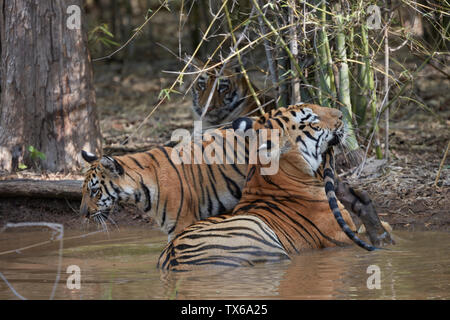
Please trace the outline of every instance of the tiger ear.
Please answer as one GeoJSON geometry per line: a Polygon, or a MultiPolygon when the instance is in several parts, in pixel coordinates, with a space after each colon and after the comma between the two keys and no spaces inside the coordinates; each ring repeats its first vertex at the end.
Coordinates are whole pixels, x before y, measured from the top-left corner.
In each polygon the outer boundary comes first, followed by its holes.
{"type": "Polygon", "coordinates": [[[81,152],[82,157],[86,162],[91,163],[94,161],[98,160],[98,157],[96,155],[89,152],[87,152],[83,150],[81,152]]]}
{"type": "Polygon", "coordinates": [[[236,131],[240,131],[245,132],[248,130],[253,128],[253,125],[255,121],[254,119],[247,117],[240,117],[242,118],[235,119],[232,123],[232,128],[236,131]]]}
{"type": "MultiPolygon", "coordinates": [[[[191,61],[186,70],[188,72],[197,72],[201,70],[202,67],[203,69],[204,64],[201,60],[195,57],[191,60],[191,61]]],[[[184,59],[184,62],[187,63],[191,58],[191,56],[190,55],[186,55],[184,59]]]]}
{"type": "Polygon", "coordinates": [[[124,174],[124,170],[122,166],[112,157],[108,156],[104,156],[100,159],[100,163],[104,166],[103,167],[115,175],[122,175],[124,174]]]}

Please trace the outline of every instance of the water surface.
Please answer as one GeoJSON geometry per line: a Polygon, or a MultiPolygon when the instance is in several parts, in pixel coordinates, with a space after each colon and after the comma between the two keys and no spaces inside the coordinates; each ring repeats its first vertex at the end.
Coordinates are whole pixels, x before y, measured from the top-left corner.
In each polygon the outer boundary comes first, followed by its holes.
{"type": "Polygon", "coordinates": [[[0,234],[0,299],[17,299],[21,297],[29,299],[138,299],[377,299],[450,299],[450,234],[442,232],[393,232],[398,245],[376,252],[366,252],[357,247],[325,249],[305,252],[287,263],[263,264],[257,266],[228,269],[210,268],[184,274],[165,274],[156,269],[156,262],[167,240],[166,236],[157,230],[138,228],[120,228],[120,231],[110,230],[109,234],[100,233],[82,238],[77,236],[87,232],[77,231],[65,231],[63,243],[58,240],[47,243],[53,234],[45,228],[8,229],[0,234]],[[73,274],[65,272],[71,264],[80,267],[81,289],[68,289],[67,280],[73,274]],[[367,272],[370,265],[380,269],[380,289],[369,289],[366,283],[371,274],[367,272]],[[18,252],[4,253],[19,248],[25,248],[18,252]],[[34,247],[26,248],[34,244],[41,244],[34,247]]]}

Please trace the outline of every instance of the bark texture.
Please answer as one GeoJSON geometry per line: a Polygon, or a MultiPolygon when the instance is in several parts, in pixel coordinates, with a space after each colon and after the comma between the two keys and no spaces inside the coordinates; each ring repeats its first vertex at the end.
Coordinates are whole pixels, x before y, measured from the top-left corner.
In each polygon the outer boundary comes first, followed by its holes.
{"type": "Polygon", "coordinates": [[[0,35],[1,39],[0,84],[1,88],[0,103],[0,171],[15,171],[21,162],[29,167],[37,164],[44,170],[54,172],[65,172],[79,170],[81,161],[80,153],[81,149],[99,154],[101,150],[100,128],[95,105],[95,93],[92,83],[92,73],[89,53],[86,46],[86,35],[84,31],[83,14],[81,14],[81,28],[69,28],[67,22],[74,15],[67,11],[69,6],[76,5],[82,10],[81,0],[63,0],[53,1],[31,0],[0,0],[0,35]],[[28,150],[30,145],[46,155],[46,160],[31,159],[28,150]]]}

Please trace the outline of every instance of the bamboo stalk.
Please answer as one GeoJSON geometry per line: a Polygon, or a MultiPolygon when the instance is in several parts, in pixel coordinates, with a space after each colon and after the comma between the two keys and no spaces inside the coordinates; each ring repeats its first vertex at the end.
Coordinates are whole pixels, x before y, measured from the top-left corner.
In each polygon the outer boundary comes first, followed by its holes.
{"type": "Polygon", "coordinates": [[[323,11],[319,11],[318,14],[320,15],[321,27],[319,31],[319,40],[316,49],[320,66],[319,66],[318,70],[319,96],[319,100],[321,105],[331,107],[331,99],[335,90],[333,83],[333,77],[332,64],[331,53],[329,44],[328,37],[326,30],[326,6],[325,2],[322,2],[322,7],[323,11]]]}
{"type": "Polygon", "coordinates": [[[344,120],[346,123],[348,131],[348,137],[346,143],[351,152],[360,148],[359,147],[354,131],[352,121],[352,111],[350,94],[350,90],[349,71],[346,54],[346,40],[344,32],[343,15],[340,13],[336,15],[336,22],[338,26],[338,30],[336,34],[336,46],[338,59],[340,60],[339,73],[339,84],[338,97],[340,102],[343,106],[342,110],[344,114],[344,120]]]}
{"type": "MultiPolygon", "coordinates": [[[[386,103],[390,102],[389,101],[389,75],[388,77],[389,71],[389,39],[388,35],[389,25],[389,14],[390,2],[389,0],[385,0],[386,11],[385,18],[385,22],[386,24],[384,32],[384,40],[385,50],[384,54],[385,64],[384,87],[386,98],[386,103]]],[[[390,116],[389,111],[389,106],[385,111],[385,157],[388,162],[390,158],[389,149],[389,120],[390,116]]]]}
{"type": "Polygon", "coordinates": [[[362,59],[362,63],[357,63],[357,75],[355,81],[353,81],[353,104],[352,104],[354,112],[356,115],[358,124],[361,125],[365,123],[366,113],[369,102],[368,96],[370,95],[369,86],[369,79],[373,79],[373,73],[371,76],[367,74],[372,71],[370,69],[369,46],[368,48],[367,30],[364,24],[361,28],[361,39],[362,59]]]}
{"type": "Polygon", "coordinates": [[[370,106],[372,117],[372,121],[374,133],[374,146],[377,159],[382,159],[383,157],[380,145],[379,132],[379,128],[377,118],[377,100],[373,69],[372,69],[370,61],[368,38],[368,32],[366,24],[362,24],[361,29],[361,38],[363,50],[363,57],[364,65],[362,77],[363,77],[363,94],[364,98],[363,102],[365,102],[368,96],[370,97],[368,104],[370,106]]]}
{"type": "MultiPolygon", "coordinates": [[[[296,29],[295,17],[296,5],[295,1],[291,0],[289,2],[289,22],[292,26],[290,29],[290,48],[294,57],[295,61],[298,61],[298,37],[296,29]]],[[[301,102],[300,89],[300,84],[298,80],[294,76],[291,80],[291,104],[295,104],[301,102]]],[[[295,68],[293,61],[291,61],[291,69],[295,68]]]]}
{"type": "Polygon", "coordinates": [[[317,72],[318,92],[320,104],[323,106],[329,106],[329,100],[326,96],[330,91],[330,79],[326,70],[327,62],[327,54],[325,46],[325,41],[328,41],[325,38],[326,34],[323,25],[318,32],[318,43],[316,46],[316,53],[318,57],[319,66],[317,68],[317,72]]]}
{"type": "MultiPolygon", "coordinates": [[[[239,64],[245,80],[247,84],[251,94],[256,103],[259,110],[262,115],[266,114],[265,113],[261,106],[261,103],[250,81],[247,73],[242,61],[241,55],[240,54],[238,50],[237,56],[239,64]]],[[[238,49],[237,46],[238,46],[235,35],[234,35],[232,23],[227,6],[225,6],[224,9],[227,21],[233,42],[233,44],[236,50],[238,49]]]]}

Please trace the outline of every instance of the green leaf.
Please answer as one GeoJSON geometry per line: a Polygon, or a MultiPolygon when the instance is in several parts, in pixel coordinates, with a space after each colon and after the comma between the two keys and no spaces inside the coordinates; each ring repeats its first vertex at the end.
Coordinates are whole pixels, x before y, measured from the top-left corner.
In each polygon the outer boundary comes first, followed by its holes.
{"type": "Polygon", "coordinates": [[[152,9],[148,9],[146,15],[145,14],[145,19],[148,19],[149,17],[153,12],[153,10],[152,9]]]}
{"type": "Polygon", "coordinates": [[[116,46],[120,46],[120,44],[112,40],[106,38],[102,38],[103,41],[102,42],[107,45],[109,44],[112,45],[116,46]]]}
{"type": "Polygon", "coordinates": [[[170,90],[168,89],[162,89],[159,94],[158,97],[158,99],[162,99],[167,98],[169,101],[170,99],[170,90]]]}
{"type": "Polygon", "coordinates": [[[158,97],[158,99],[161,99],[168,98],[166,99],[170,100],[170,95],[172,92],[175,93],[181,93],[173,89],[172,90],[170,89],[162,89],[159,94],[158,97]]]}
{"type": "Polygon", "coordinates": [[[105,25],[100,25],[99,28],[101,31],[107,35],[112,38],[114,37],[112,33],[108,30],[108,28],[107,24],[103,24],[105,25]]]}
{"type": "Polygon", "coordinates": [[[295,75],[294,71],[290,69],[286,71],[286,72],[281,75],[281,79],[282,78],[286,76],[290,75],[294,77],[295,75]]]}
{"type": "Polygon", "coordinates": [[[30,145],[28,148],[28,150],[30,153],[31,158],[34,160],[38,158],[42,160],[46,160],[46,155],[43,153],[39,151],[33,146],[30,145]]]}
{"type": "Polygon", "coordinates": [[[109,48],[110,47],[110,43],[109,45],[105,40],[107,38],[99,38],[98,41],[99,41],[105,45],[105,46],[109,48]]]}
{"type": "Polygon", "coordinates": [[[23,170],[27,169],[27,166],[25,164],[21,163],[19,163],[18,168],[18,169],[23,170]]]}
{"type": "Polygon", "coordinates": [[[46,155],[44,153],[37,151],[37,157],[38,157],[42,160],[46,160],[46,155]]]}

